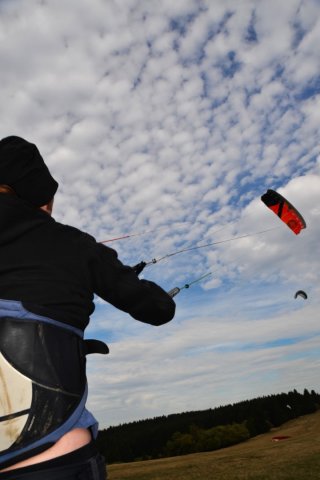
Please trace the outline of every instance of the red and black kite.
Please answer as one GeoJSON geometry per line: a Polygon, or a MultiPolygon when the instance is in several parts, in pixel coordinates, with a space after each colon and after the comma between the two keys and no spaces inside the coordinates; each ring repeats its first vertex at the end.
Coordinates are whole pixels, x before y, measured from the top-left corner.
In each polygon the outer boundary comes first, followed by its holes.
{"type": "Polygon", "coordinates": [[[269,209],[271,209],[296,235],[299,234],[302,229],[306,228],[306,223],[302,216],[295,207],[276,191],[268,189],[266,193],[262,195],[261,199],[269,209]]]}

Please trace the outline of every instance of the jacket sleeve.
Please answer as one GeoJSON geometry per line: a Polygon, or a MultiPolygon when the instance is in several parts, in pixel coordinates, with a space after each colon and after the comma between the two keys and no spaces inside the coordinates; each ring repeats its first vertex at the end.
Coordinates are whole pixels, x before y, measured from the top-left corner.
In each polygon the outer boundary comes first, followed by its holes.
{"type": "Polygon", "coordinates": [[[139,278],[132,268],[121,263],[115,250],[98,243],[94,242],[94,250],[90,260],[90,268],[94,291],[97,295],[115,307],[129,314],[135,319],[145,323],[157,326],[167,323],[174,317],[175,311],[175,303],[171,297],[159,286],[153,282],[139,278]]]}

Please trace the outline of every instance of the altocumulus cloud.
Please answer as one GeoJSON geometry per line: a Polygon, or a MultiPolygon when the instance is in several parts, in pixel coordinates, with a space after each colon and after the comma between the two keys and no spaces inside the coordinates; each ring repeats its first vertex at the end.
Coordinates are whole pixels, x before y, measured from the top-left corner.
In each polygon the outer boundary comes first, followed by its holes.
{"type": "Polygon", "coordinates": [[[133,264],[192,246],[253,235],[182,254],[147,268],[143,274],[167,288],[181,286],[211,270],[212,276],[178,295],[176,320],[158,330],[140,324],[98,301],[88,332],[110,341],[111,357],[89,359],[90,405],[100,418],[102,426],[189,409],[202,408],[290,388],[318,388],[319,346],[319,268],[318,241],[320,232],[319,77],[320,7],[317,1],[232,0],[120,1],[86,0],[68,1],[0,0],[1,114],[1,137],[15,133],[36,142],[61,186],[56,199],[55,219],[86,230],[100,240],[147,231],[153,232],[112,243],[125,263],[133,264]],[[296,205],[306,218],[307,228],[296,238],[259,200],[268,187],[276,189],[296,205]],[[309,291],[308,303],[292,299],[299,287],[309,291]]]}

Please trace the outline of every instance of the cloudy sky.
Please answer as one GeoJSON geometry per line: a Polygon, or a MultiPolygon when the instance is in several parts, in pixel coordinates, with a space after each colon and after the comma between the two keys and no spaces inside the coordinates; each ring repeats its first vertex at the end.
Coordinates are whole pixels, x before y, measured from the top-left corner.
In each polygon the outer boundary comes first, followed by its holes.
{"type": "Polygon", "coordinates": [[[203,409],[282,391],[307,388],[320,391],[319,247],[320,229],[320,0],[68,0],[0,0],[0,52],[1,138],[14,133],[36,143],[60,185],[55,204],[55,220],[83,229],[102,241],[125,235],[133,236],[110,243],[125,264],[132,265],[190,247],[217,242],[223,243],[174,255],[146,268],[142,275],[168,289],[183,286],[212,271],[211,275],[178,294],[176,319],[161,328],[142,324],[98,299],[86,336],[104,339],[111,349],[108,357],[94,355],[88,359],[89,405],[102,427],[181,411],[203,409]],[[269,187],[280,192],[303,214],[308,228],[295,236],[259,199],[269,187]],[[293,297],[298,288],[308,292],[308,300],[293,297]]]}

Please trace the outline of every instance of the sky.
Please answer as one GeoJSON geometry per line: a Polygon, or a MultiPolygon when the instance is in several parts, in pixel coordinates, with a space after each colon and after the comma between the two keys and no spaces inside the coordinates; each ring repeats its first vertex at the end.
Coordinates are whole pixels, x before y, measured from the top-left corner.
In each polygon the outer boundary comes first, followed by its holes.
{"type": "Polygon", "coordinates": [[[99,420],[101,428],[137,420],[193,410],[201,410],[261,396],[306,388],[320,391],[319,254],[320,222],[320,0],[130,0],[0,0],[0,91],[1,101],[0,136],[19,135],[36,144],[60,186],[55,199],[54,219],[88,232],[100,242],[127,235],[131,237],[105,244],[116,249],[122,262],[128,265],[159,258],[176,251],[210,243],[218,244],[177,254],[146,267],[141,277],[157,282],[167,291],[176,286],[180,288],[211,272],[207,277],[176,295],[176,318],[159,328],[143,324],[95,297],[96,308],[85,336],[106,340],[111,354],[88,356],[89,408],[99,420]],[[297,236],[264,205],[259,197],[272,188],[287,198],[303,214],[307,227],[297,236]],[[293,296],[300,288],[308,293],[308,300],[293,296]]]}

